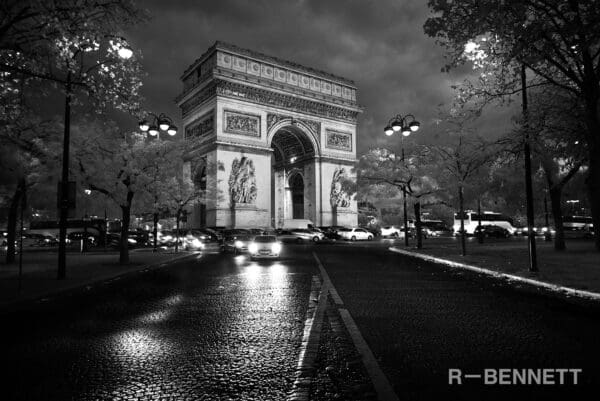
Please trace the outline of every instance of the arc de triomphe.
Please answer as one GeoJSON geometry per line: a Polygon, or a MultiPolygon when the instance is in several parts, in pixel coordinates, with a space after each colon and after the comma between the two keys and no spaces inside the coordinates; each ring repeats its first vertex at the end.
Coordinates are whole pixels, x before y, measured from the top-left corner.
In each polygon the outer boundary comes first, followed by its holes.
{"type": "Polygon", "coordinates": [[[182,112],[184,141],[194,137],[184,164],[184,176],[205,191],[205,197],[188,211],[188,226],[261,227],[281,227],[285,219],[309,219],[317,225],[357,225],[357,206],[353,196],[355,176],[352,169],[356,161],[356,120],[361,110],[356,101],[356,87],[350,80],[217,41],[182,74],[183,92],[176,100],[182,112]]]}

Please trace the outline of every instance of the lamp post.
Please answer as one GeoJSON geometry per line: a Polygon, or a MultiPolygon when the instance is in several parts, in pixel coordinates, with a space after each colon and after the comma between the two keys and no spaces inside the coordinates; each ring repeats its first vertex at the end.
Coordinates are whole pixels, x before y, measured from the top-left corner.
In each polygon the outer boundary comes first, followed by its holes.
{"type": "Polygon", "coordinates": [[[163,113],[159,115],[152,113],[147,113],[149,117],[151,117],[150,121],[145,118],[140,121],[138,125],[141,131],[147,132],[150,136],[160,138],[160,132],[167,132],[171,136],[176,135],[177,131],[177,127],[173,123],[172,119],[163,113]]]}
{"type": "MultiPolygon", "coordinates": [[[[57,278],[60,280],[66,278],[66,236],[68,215],[70,203],[69,200],[69,166],[71,105],[73,94],[73,85],[74,85],[71,67],[69,64],[68,69],[64,83],[65,93],[64,131],[63,138],[62,167],[59,198],[59,241],[57,278]]],[[[125,44],[124,38],[116,38],[117,40],[110,40],[109,45],[117,54],[119,59],[128,60],[133,54],[131,48],[125,44]]],[[[93,69],[97,69],[107,64],[116,60],[114,59],[109,59],[104,61],[95,63],[92,68],[88,69],[85,74],[89,74],[93,69]]],[[[88,48],[75,51],[72,57],[73,60],[78,59],[82,60],[84,52],[88,51],[88,48]]]]}
{"type": "MultiPolygon", "coordinates": [[[[401,132],[401,158],[403,164],[405,160],[403,142],[405,136],[409,136],[412,132],[416,132],[420,128],[420,124],[411,113],[410,114],[403,116],[399,114],[390,119],[387,125],[384,129],[384,131],[387,136],[392,136],[394,133],[401,132]]],[[[404,236],[405,246],[408,246],[408,232],[406,190],[406,185],[402,185],[403,203],[404,236]]]]}
{"type": "Polygon", "coordinates": [[[84,192],[86,196],[84,199],[85,201],[84,214],[83,218],[84,230],[84,234],[82,239],[81,248],[81,253],[87,252],[88,231],[87,232],[88,223],[90,219],[87,212],[87,196],[91,195],[91,190],[87,188],[84,192]]]}
{"type": "MultiPolygon", "coordinates": [[[[160,132],[166,132],[170,136],[174,136],[177,132],[177,128],[173,123],[172,119],[163,113],[159,115],[149,112],[148,115],[151,121],[145,118],[140,121],[138,125],[141,131],[146,132],[151,136],[160,139],[160,132]]],[[[153,220],[153,252],[157,252],[157,236],[159,216],[158,209],[159,205],[158,198],[158,193],[155,193],[153,220]]],[[[155,180],[156,182],[158,171],[158,167],[155,163],[155,180]]]]}
{"type": "Polygon", "coordinates": [[[579,200],[578,200],[572,199],[574,200],[567,200],[566,203],[570,204],[570,208],[571,212],[572,215],[576,215],[576,204],[579,204],[579,200]]]}
{"type": "Polygon", "coordinates": [[[522,106],[522,110],[524,121],[525,134],[524,147],[525,170],[526,188],[527,210],[528,241],[529,259],[529,272],[538,272],[536,246],[534,226],[533,194],[531,172],[531,163],[528,118],[528,107],[526,85],[526,74],[525,65],[522,63],[521,68],[522,106]]]}

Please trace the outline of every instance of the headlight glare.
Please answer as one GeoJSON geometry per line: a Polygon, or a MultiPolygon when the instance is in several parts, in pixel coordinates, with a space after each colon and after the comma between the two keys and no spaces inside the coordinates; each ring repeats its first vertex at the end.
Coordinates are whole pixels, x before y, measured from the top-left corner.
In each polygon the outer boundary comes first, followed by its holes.
{"type": "Polygon", "coordinates": [[[281,244],[277,243],[274,243],[271,248],[272,252],[278,254],[280,253],[281,249],[281,244]]]}
{"type": "Polygon", "coordinates": [[[252,253],[257,253],[258,249],[258,247],[256,243],[251,243],[249,246],[249,252],[252,253]]]}

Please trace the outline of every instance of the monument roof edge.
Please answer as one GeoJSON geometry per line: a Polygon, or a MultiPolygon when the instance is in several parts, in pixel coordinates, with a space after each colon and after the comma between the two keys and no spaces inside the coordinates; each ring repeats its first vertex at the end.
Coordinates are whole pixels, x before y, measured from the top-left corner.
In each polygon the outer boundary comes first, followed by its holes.
{"type": "Polygon", "coordinates": [[[180,78],[182,80],[188,75],[200,64],[217,50],[223,50],[254,58],[286,67],[296,69],[311,74],[335,81],[341,82],[356,89],[356,84],[353,80],[343,77],[324,71],[308,67],[294,62],[271,56],[252,50],[240,47],[223,41],[216,41],[213,45],[189,66],[184,72],[180,78]]]}

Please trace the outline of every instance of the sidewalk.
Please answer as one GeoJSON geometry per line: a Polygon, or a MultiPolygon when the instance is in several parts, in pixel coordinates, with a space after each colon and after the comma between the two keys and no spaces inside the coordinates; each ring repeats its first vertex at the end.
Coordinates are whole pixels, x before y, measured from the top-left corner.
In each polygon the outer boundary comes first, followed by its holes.
{"type": "Polygon", "coordinates": [[[0,251],[0,309],[21,302],[44,298],[54,294],[114,278],[126,274],[158,266],[163,263],[187,256],[192,253],[182,252],[164,251],[153,253],[151,249],[140,249],[129,252],[130,264],[123,266],[118,263],[119,255],[118,251],[81,253],[75,252],[67,252],[66,269],[66,278],[62,280],[57,280],[57,271],[58,255],[57,251],[33,252],[24,252],[21,283],[21,288],[19,292],[19,254],[15,264],[5,265],[5,253],[0,251]]]}
{"type": "Polygon", "coordinates": [[[487,242],[483,244],[478,244],[475,238],[470,238],[467,243],[467,256],[461,256],[460,239],[441,240],[437,239],[429,239],[424,241],[422,250],[411,247],[406,248],[401,244],[397,244],[389,249],[419,257],[432,257],[437,258],[436,262],[477,271],[486,274],[502,275],[506,278],[526,282],[533,285],[544,286],[555,291],[566,291],[576,295],[600,299],[600,253],[595,251],[593,241],[577,240],[567,242],[567,250],[560,252],[554,251],[553,242],[546,242],[542,239],[537,239],[536,243],[538,266],[539,273],[529,273],[529,254],[526,240],[518,241],[487,242]],[[569,291],[568,288],[596,294],[580,294],[576,291],[569,291]],[[481,271],[477,268],[489,270],[492,272],[481,271]],[[469,266],[460,266],[455,263],[463,264],[469,266]],[[536,283],[537,282],[547,283],[547,285],[536,283]]]}

